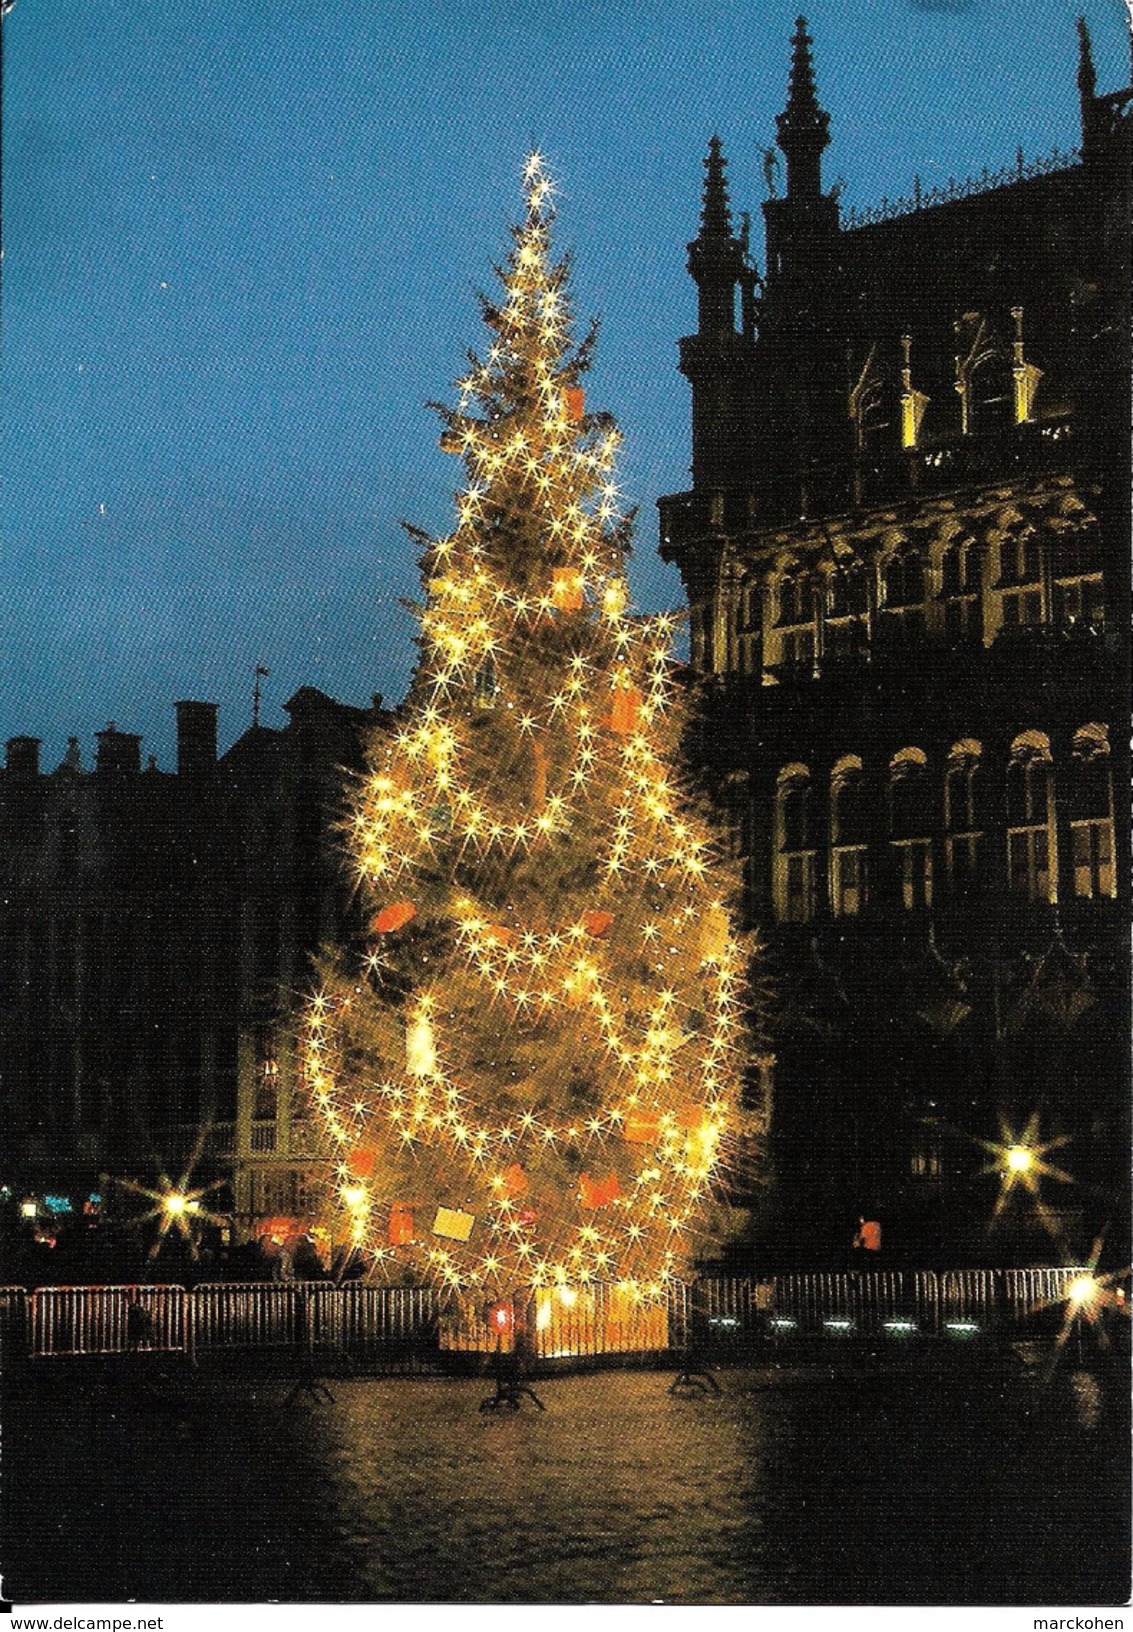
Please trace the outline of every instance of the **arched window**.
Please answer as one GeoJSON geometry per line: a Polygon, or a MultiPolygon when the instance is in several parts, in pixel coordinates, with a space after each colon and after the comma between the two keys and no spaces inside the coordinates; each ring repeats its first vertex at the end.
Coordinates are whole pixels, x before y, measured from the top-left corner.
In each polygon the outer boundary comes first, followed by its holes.
{"type": "Polygon", "coordinates": [[[1012,745],[1007,782],[1008,828],[1008,873],[1011,890],[1034,901],[1051,902],[1058,900],[1053,817],[1053,770],[1049,740],[1043,733],[1032,731],[1020,735],[1012,745]]]}
{"type": "Polygon", "coordinates": [[[762,597],[759,583],[754,579],[747,579],[741,584],[736,603],[736,645],[739,669],[742,674],[752,674],[758,672],[761,637],[762,610],[762,597]]]}
{"type": "Polygon", "coordinates": [[[813,662],[815,647],[813,595],[810,576],[798,569],[788,569],[774,582],[774,598],[777,645],[776,662],[785,665],[802,664],[813,662]]]}
{"type": "Polygon", "coordinates": [[[919,552],[911,547],[898,551],[888,559],[883,568],[886,606],[892,608],[919,605],[925,600],[925,580],[923,560],[919,552]]]}
{"type": "Polygon", "coordinates": [[[812,793],[809,769],[803,765],[793,764],[784,768],[778,777],[774,829],[773,880],[776,917],[780,922],[809,922],[815,915],[815,853],[813,833],[812,793]]]}
{"type": "Polygon", "coordinates": [[[923,557],[917,549],[904,546],[888,557],[882,564],[882,627],[888,639],[904,644],[914,642],[924,635],[924,604],[926,592],[925,569],[923,557]]]}
{"type": "Polygon", "coordinates": [[[1075,733],[1070,771],[1069,806],[1074,895],[1081,899],[1113,898],[1116,894],[1112,791],[1108,734],[1105,725],[1089,724],[1075,733]]]}
{"type": "Polygon", "coordinates": [[[1101,630],[1105,624],[1104,588],[1099,555],[1099,538],[1096,528],[1060,534],[1052,561],[1055,578],[1055,614],[1060,627],[1068,629],[1101,630]]]}
{"type": "Polygon", "coordinates": [[[975,890],[980,880],[983,821],[981,775],[982,745],[973,739],[965,739],[954,744],[948,755],[945,780],[945,843],[946,861],[951,889],[956,895],[965,895],[975,890]]]}
{"type": "Polygon", "coordinates": [[[863,910],[867,894],[867,824],[864,783],[861,760],[856,756],[846,756],[834,767],[831,783],[831,888],[832,910],[836,916],[855,916],[863,910]]]}
{"type": "Polygon", "coordinates": [[[828,657],[851,656],[863,651],[866,643],[865,617],[869,606],[865,566],[858,562],[849,562],[830,572],[826,582],[825,652],[828,657]]]}
{"type": "Polygon", "coordinates": [[[1000,563],[999,583],[1003,586],[1002,601],[1002,620],[1004,629],[1040,627],[1043,622],[1042,564],[1039,535],[1033,526],[1025,525],[1002,539],[999,549],[1000,563]]]}
{"type": "Polygon", "coordinates": [[[921,750],[907,747],[894,756],[889,768],[890,841],[897,863],[904,905],[907,910],[930,905],[932,900],[932,832],[931,803],[926,758],[921,750]]]}
{"type": "Polygon", "coordinates": [[[980,605],[978,592],[977,557],[974,541],[965,537],[956,537],[946,545],[941,556],[941,595],[945,605],[945,636],[950,643],[967,643],[980,635],[980,605]]]}

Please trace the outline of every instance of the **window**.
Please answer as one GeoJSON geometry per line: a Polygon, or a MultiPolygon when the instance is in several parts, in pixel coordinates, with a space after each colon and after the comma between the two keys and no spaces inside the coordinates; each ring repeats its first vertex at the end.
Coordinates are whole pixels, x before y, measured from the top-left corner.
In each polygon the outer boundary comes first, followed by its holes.
{"type": "Polygon", "coordinates": [[[810,922],[815,914],[815,852],[812,833],[811,787],[809,772],[805,766],[793,765],[781,771],[776,793],[775,832],[775,852],[773,858],[773,879],[776,916],[780,922],[810,922]]]}
{"type": "Polygon", "coordinates": [[[782,626],[792,626],[812,621],[812,611],[809,582],[806,576],[786,573],[778,581],[776,602],[777,606],[777,625],[782,626]]]}
{"type": "Polygon", "coordinates": [[[1102,629],[1105,623],[1104,592],[1102,580],[1099,576],[1058,582],[1055,589],[1057,618],[1060,626],[1066,628],[1102,629]]]}
{"type": "Polygon", "coordinates": [[[968,644],[981,634],[981,623],[976,554],[973,542],[968,539],[957,539],[946,547],[941,558],[941,593],[945,607],[945,637],[950,644],[968,644]]]}
{"type": "Polygon", "coordinates": [[[906,549],[894,554],[884,566],[883,573],[886,606],[890,608],[919,605],[925,600],[925,578],[922,558],[916,550],[906,549]]]}
{"type": "Polygon", "coordinates": [[[761,630],[761,598],[760,587],[756,582],[748,581],[741,586],[737,602],[736,617],[736,646],[740,674],[752,674],[757,672],[761,630]]]}
{"type": "Polygon", "coordinates": [[[1052,820],[1052,766],[1048,739],[1040,732],[1028,732],[1015,740],[1008,769],[1008,864],[1009,884],[1012,891],[1033,901],[1055,901],[1057,897],[1052,820]]]}
{"type": "Polygon", "coordinates": [[[860,759],[850,755],[835,767],[832,778],[831,797],[831,888],[832,908],[835,916],[855,916],[863,910],[867,897],[867,838],[863,775],[860,759]]]}
{"type": "Polygon", "coordinates": [[[1015,423],[1014,382],[1012,372],[1005,359],[996,353],[985,354],[972,370],[969,391],[969,430],[978,434],[1007,429],[1015,423]]]}
{"type": "Polygon", "coordinates": [[[1042,609],[1042,592],[1040,588],[1006,592],[1002,596],[1003,626],[1006,630],[1041,627],[1043,622],[1042,609]]]}
{"type": "Polygon", "coordinates": [[[907,911],[931,905],[932,898],[932,873],[931,812],[926,761],[922,750],[910,748],[901,751],[891,762],[889,782],[890,828],[891,846],[895,854],[903,904],[907,911]]]}
{"type": "Polygon", "coordinates": [[[945,780],[945,853],[949,879],[953,893],[963,895],[974,891],[979,883],[983,829],[980,780],[982,747],[978,742],[969,739],[953,745],[948,758],[945,780]]]}
{"type": "Polygon", "coordinates": [[[1073,890],[1076,898],[1092,900],[1115,897],[1116,891],[1112,798],[1108,734],[1104,725],[1094,724],[1082,728],[1075,734],[1070,772],[1069,804],[1073,890]]]}

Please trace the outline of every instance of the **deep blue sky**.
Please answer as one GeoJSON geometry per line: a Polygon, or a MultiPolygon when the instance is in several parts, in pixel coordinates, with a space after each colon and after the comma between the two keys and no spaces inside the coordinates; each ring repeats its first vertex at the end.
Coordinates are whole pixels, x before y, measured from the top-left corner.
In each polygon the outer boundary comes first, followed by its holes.
{"type": "MultiPolygon", "coordinates": [[[[398,518],[445,530],[459,465],[439,452],[426,399],[445,396],[480,334],[474,289],[487,286],[518,208],[521,161],[533,140],[547,156],[560,188],[559,245],[575,252],[577,310],[604,320],[589,404],[613,409],[625,432],[622,489],[642,507],[632,583],[641,606],[678,605],[680,581],[656,560],[655,497],[686,485],[688,390],[676,371],[676,339],[694,325],[683,247],[696,229],[703,150],[716,129],[729,158],[733,205],[756,213],[763,194],[758,147],[771,141],[784,94],[795,5],[762,0],[600,0],[453,0],[193,0],[17,0],[4,29],[3,498],[0,579],[0,736],[41,735],[48,768],[77,733],[89,763],[94,733],[112,718],[170,766],[176,698],[218,700],[224,747],[250,722],[251,666],[268,663],[264,723],[283,724],[280,704],[303,683],[355,702],[402,695],[412,659],[410,622],[398,599],[416,590],[415,560],[398,518]]],[[[1075,0],[813,0],[808,8],[822,100],[833,116],[826,178],[843,178],[846,204],[905,193],[916,171],[926,186],[1077,143],[1075,0]]],[[[1128,56],[1122,0],[1089,0],[1101,89],[1127,83],[1128,56]]]]}

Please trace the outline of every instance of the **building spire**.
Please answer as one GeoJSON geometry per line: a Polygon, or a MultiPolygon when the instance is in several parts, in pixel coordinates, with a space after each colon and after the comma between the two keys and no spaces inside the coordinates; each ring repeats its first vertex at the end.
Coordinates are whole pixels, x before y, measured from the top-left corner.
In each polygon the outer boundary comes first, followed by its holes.
{"type": "Polygon", "coordinates": [[[1077,19],[1077,28],[1079,40],[1079,62],[1077,78],[1078,89],[1084,112],[1095,96],[1097,76],[1093,58],[1091,38],[1085,16],[1081,14],[1077,19]]]}
{"type": "Polygon", "coordinates": [[[829,142],[829,114],[819,106],[811,49],[812,40],[807,31],[806,18],[799,16],[792,42],[792,56],[786,108],[777,118],[778,142],[787,159],[787,198],[815,198],[821,195],[821,154],[829,142]]]}
{"type": "Polygon", "coordinates": [[[723,157],[720,139],[717,134],[710,138],[708,153],[704,161],[705,173],[699,239],[730,243],[733,235],[725,170],[727,161],[723,157]]]}
{"type": "Polygon", "coordinates": [[[705,173],[699,234],[688,246],[688,266],[699,292],[699,333],[715,334],[735,331],[735,288],[744,275],[747,259],[742,245],[733,232],[726,177],[726,162],[719,137],[713,134],[704,162],[705,173]]]}

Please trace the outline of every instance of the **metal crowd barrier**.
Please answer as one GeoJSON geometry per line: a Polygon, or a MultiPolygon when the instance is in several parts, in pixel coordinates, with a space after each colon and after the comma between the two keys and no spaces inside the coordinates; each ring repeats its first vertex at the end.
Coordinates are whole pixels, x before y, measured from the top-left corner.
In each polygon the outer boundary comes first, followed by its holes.
{"type": "Polygon", "coordinates": [[[177,1352],[186,1350],[189,1335],[185,1315],[188,1293],[177,1285],[140,1285],[136,1286],[58,1287],[35,1289],[30,1298],[30,1352],[32,1357],[105,1355],[132,1352],[177,1352]]]}
{"type": "Polygon", "coordinates": [[[510,1347],[517,1313],[526,1323],[529,1347],[537,1360],[648,1356],[703,1347],[716,1354],[739,1351],[768,1336],[869,1334],[885,1329],[931,1335],[963,1331],[1051,1332],[1063,1322],[1071,1285],[1081,1268],[1047,1268],[1008,1270],[814,1272],[761,1278],[717,1276],[670,1284],[663,1298],[646,1300],[617,1285],[536,1289],[521,1310],[477,1296],[460,1298],[431,1289],[318,1282],[203,1284],[189,1291],[177,1286],[47,1287],[27,1295],[23,1288],[0,1288],[0,1348],[11,1357],[89,1356],[151,1351],[217,1355],[254,1351],[331,1352],[405,1371],[433,1370],[443,1352],[483,1352],[496,1346],[510,1347]]]}

